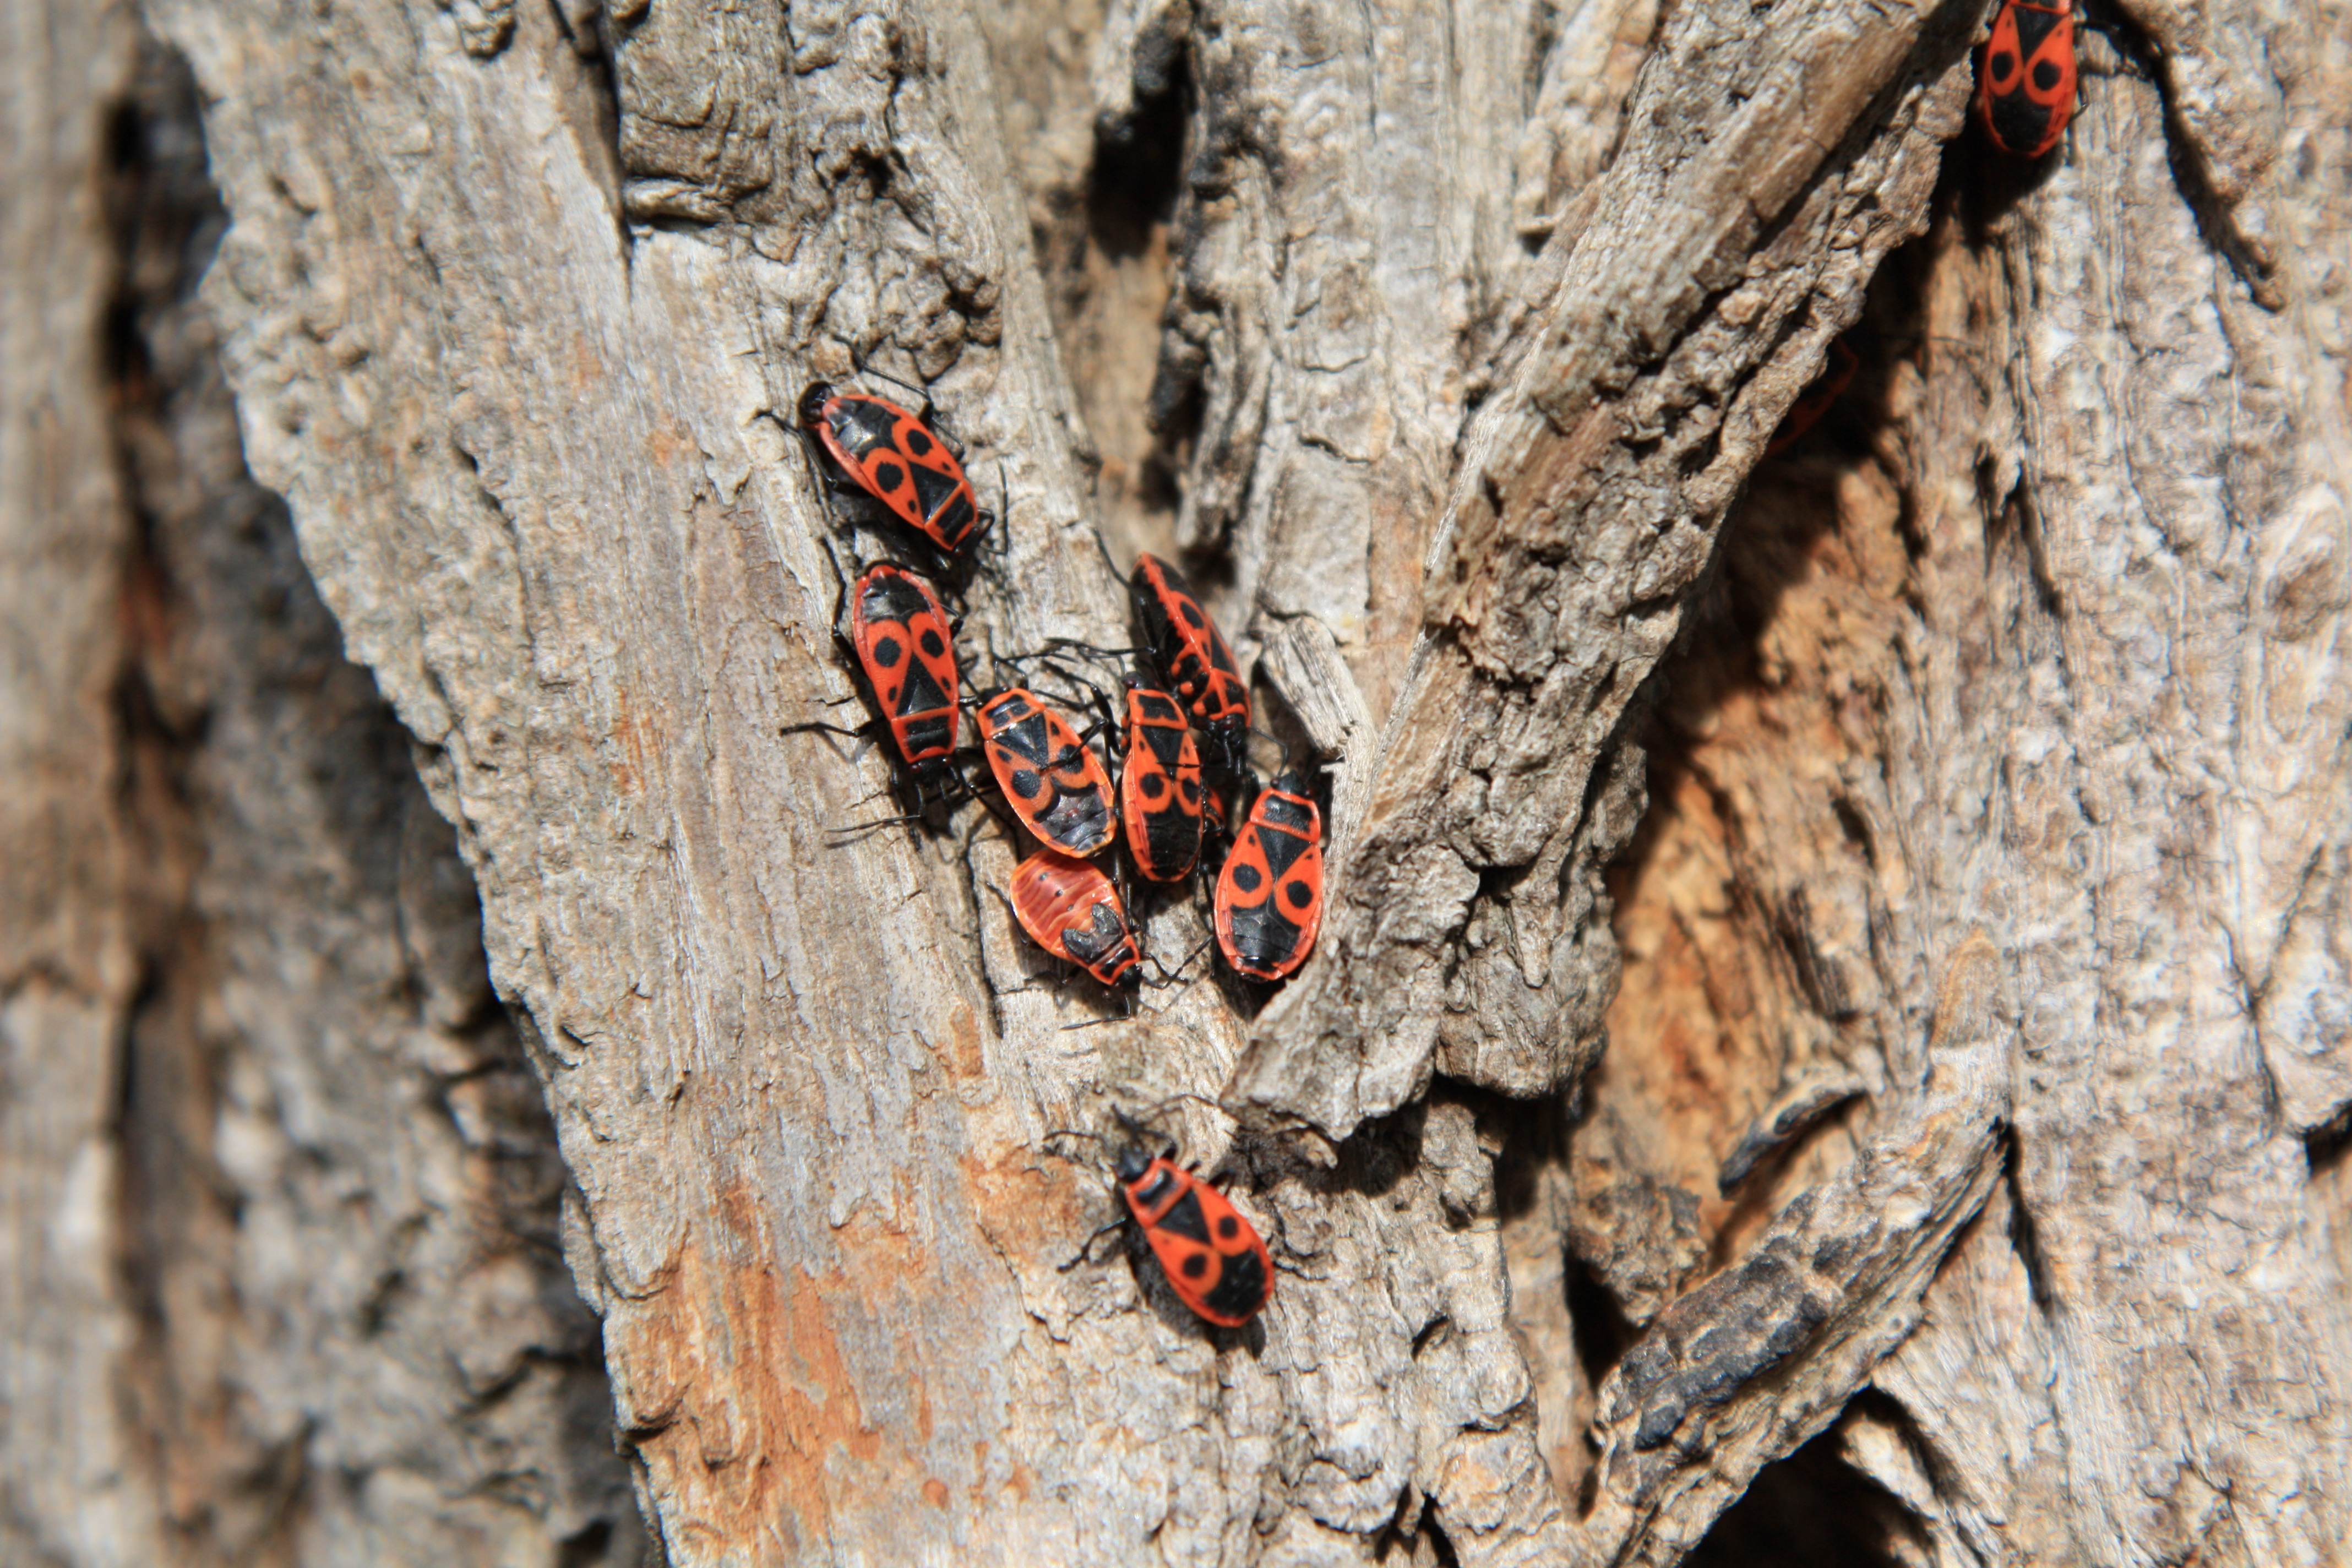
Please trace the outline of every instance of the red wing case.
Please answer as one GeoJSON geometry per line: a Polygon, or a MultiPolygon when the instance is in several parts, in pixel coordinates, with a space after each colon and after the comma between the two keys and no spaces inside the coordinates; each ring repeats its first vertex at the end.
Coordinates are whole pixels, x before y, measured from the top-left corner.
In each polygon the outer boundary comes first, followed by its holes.
{"type": "Polygon", "coordinates": [[[2003,152],[2021,158],[2040,158],[2055,147],[2069,122],[2077,99],[2077,68],[2072,0],[2044,4],[2032,0],[2003,0],[1979,62],[1978,107],[1980,120],[1992,142],[2003,152]]]}
{"type": "Polygon", "coordinates": [[[1076,857],[1092,857],[1114,841],[1116,823],[1110,783],[1100,763],[1067,721],[1028,689],[1013,687],[993,695],[980,708],[978,720],[989,764],[1011,807],[1040,842],[1076,857]]]}
{"type": "Polygon", "coordinates": [[[1122,1189],[1127,1203],[1174,1290],[1191,1310],[1211,1323],[1233,1329],[1244,1325],[1270,1299],[1274,1278],[1270,1256],[1259,1234],[1221,1193],[1164,1158],[1158,1158],[1122,1189]]]}
{"type": "Polygon", "coordinates": [[[1163,679],[1185,706],[1194,726],[1211,737],[1219,766],[1238,773],[1251,715],[1248,698],[1229,647],[1181,574],[1167,562],[1148,553],[1139,556],[1129,584],[1146,641],[1163,679]]]}
{"type": "Polygon", "coordinates": [[[1110,879],[1090,862],[1047,849],[1031,855],[1014,868],[1008,898],[1016,919],[1032,939],[1052,954],[1076,963],[1106,986],[1117,986],[1140,961],[1140,949],[1110,879]]]}
{"type": "Polygon", "coordinates": [[[839,391],[819,384],[803,397],[803,416],[829,456],[856,484],[950,556],[961,552],[982,527],[984,519],[961,464],[940,436],[913,413],[887,400],[860,393],[839,391]]]}
{"type": "Polygon", "coordinates": [[[1137,685],[1128,690],[1127,742],[1118,788],[1120,817],[1131,858],[1139,875],[1151,881],[1171,883],[1190,875],[1200,857],[1203,825],[1203,799],[1199,752],[1183,710],[1170,693],[1137,685]]]}
{"type": "Polygon", "coordinates": [[[1287,774],[1259,795],[1219,874],[1214,902],[1214,931],[1226,962],[1240,973],[1265,982],[1286,978],[1307,961],[1318,932],[1324,894],[1318,809],[1287,774]]]}
{"type": "Polygon", "coordinates": [[[866,570],[853,587],[851,642],[903,760],[919,773],[943,763],[954,750],[959,714],[960,678],[950,618],[931,587],[920,577],[898,566],[883,563],[866,570]]]}

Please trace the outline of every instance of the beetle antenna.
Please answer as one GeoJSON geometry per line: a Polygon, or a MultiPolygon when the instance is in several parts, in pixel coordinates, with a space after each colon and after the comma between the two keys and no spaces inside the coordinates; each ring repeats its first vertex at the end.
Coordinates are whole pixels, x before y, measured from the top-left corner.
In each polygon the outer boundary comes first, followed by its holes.
{"type": "Polygon", "coordinates": [[[778,731],[780,735],[814,732],[830,734],[871,742],[875,737],[866,729],[842,726],[821,721],[813,721],[781,726],[778,731]]]}
{"type": "Polygon", "coordinates": [[[1128,574],[1119,569],[1100,530],[1098,523],[1089,521],[1088,526],[1102,559],[1114,580],[1124,585],[1128,581],[1128,574]]]}
{"type": "Polygon", "coordinates": [[[859,375],[885,381],[919,400],[919,417],[936,427],[935,412],[928,388],[903,380],[866,363],[853,352],[851,358],[854,371],[859,375]]]}

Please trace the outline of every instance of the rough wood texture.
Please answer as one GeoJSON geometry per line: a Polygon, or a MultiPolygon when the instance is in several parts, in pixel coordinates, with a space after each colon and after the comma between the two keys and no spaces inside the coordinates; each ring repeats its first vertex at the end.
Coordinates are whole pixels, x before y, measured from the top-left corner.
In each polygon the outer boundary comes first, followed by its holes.
{"type": "Polygon", "coordinates": [[[1948,15],[1828,6],[1773,12],[1760,37],[1749,7],[1697,5],[1676,12],[1628,108],[1633,132],[1575,217],[1550,239],[1546,296],[1507,385],[1470,433],[1423,597],[1430,629],[1384,732],[1378,763],[1335,811],[1340,873],[1318,963],[1259,1020],[1235,1091],[1247,1101],[1339,1137],[1421,1092],[1433,1069],[1521,1095],[1547,1092],[1592,1060],[1617,964],[1600,894],[1600,867],[1625,847],[1639,813],[1639,763],[1621,731],[1643,685],[1682,626],[1683,600],[1710,557],[1716,528],[1780,412],[1818,364],[1822,342],[1851,321],[1879,259],[1923,224],[1941,142],[1958,129],[1968,85],[1964,32],[1948,15]],[[1882,93],[1893,100],[1883,133],[1865,139],[1856,124],[1882,93]],[[1743,385],[1786,337],[1781,374],[1743,385]]]}
{"type": "Polygon", "coordinates": [[[81,157],[42,160],[84,221],[51,220],[9,192],[10,237],[43,235],[61,256],[5,276],[76,284],[8,320],[45,325],[58,347],[13,356],[35,441],[11,447],[5,535],[26,568],[7,574],[19,646],[74,661],[74,679],[23,666],[2,710],[49,755],[11,772],[26,811],[4,858],[26,881],[5,902],[20,933],[68,939],[47,957],[20,945],[8,970],[9,1106],[27,1125],[8,1140],[13,1245],[45,1239],[46,1256],[11,1255],[9,1279],[47,1295],[10,1307],[7,1556],[11,1563],[639,1562],[643,1538],[612,1435],[594,1325],[572,1288],[556,1236],[563,1174],[520,1042],[488,988],[471,886],[415,777],[404,735],[340,641],[299,562],[283,502],[247,477],[211,322],[194,295],[226,222],[208,184],[193,80],[117,13],[57,33],[41,79],[75,85],[49,107],[81,136],[81,157]]]}
{"type": "Polygon", "coordinates": [[[95,7],[63,12],[14,4],[0,8],[0,119],[12,153],[0,163],[0,623],[8,628],[0,673],[0,1179],[5,1185],[0,1261],[0,1555],[26,1563],[124,1564],[152,1561],[159,1543],[135,1465],[136,1436],[115,1418],[114,1390],[137,1328],[114,1262],[112,1219],[121,1157],[109,1127],[121,1092],[119,1041],[137,983],[131,927],[121,885],[128,847],[111,799],[123,759],[110,712],[123,637],[118,608],[127,516],[107,424],[99,323],[105,300],[104,124],[95,101],[117,88],[128,66],[115,17],[95,7]]]}
{"type": "MultiPolygon", "coordinates": [[[[5,668],[6,943],[9,1551],[33,1561],[1003,1563],[2329,1562],[2347,1529],[2347,945],[2346,252],[2345,18],[2141,4],[2087,52],[2083,115],[2046,169],[2002,165],[1964,123],[1980,7],[1591,4],[909,3],[150,0],[133,17],[12,1],[5,243],[5,594],[27,652],[5,668]],[[1096,548],[1187,550],[1281,740],[1328,770],[1333,904],[1319,954],[1272,1001],[1223,983],[1147,991],[1133,1020],[1055,981],[995,897],[1017,854],[991,816],[842,836],[894,806],[880,751],[787,728],[853,695],[831,640],[844,567],[887,547],[826,509],[791,429],[801,388],[863,364],[926,387],[1009,513],[962,599],[983,685],[1050,635],[1126,642],[1122,596],[1096,548]],[[1183,1090],[1171,1124],[1274,1244],[1276,1296],[1246,1331],[1204,1331],[1139,1258],[1085,1256],[1112,1195],[1044,1136],[1183,1090]],[[180,152],[124,160],[110,104],[185,132],[194,96],[227,223],[197,310],[186,289],[218,225],[180,152]],[[1865,369],[1821,430],[1766,460],[1773,426],[1850,326],[1865,369]],[[479,913],[364,679],[335,659],[322,605],[391,707],[479,893],[479,913]],[[607,1401],[651,1538],[623,1517],[607,1401]]],[[[1150,911],[1151,947],[1173,962],[1204,934],[1184,899],[1150,911]]]]}
{"type": "MultiPolygon", "coordinates": [[[[828,638],[837,589],[824,516],[778,418],[817,367],[845,368],[843,343],[932,385],[985,476],[1003,458],[1013,515],[1005,559],[972,593],[972,640],[1027,647],[1047,632],[1119,637],[1119,601],[1079,520],[1059,377],[1036,273],[1003,245],[1018,205],[987,124],[987,65],[961,13],[753,16],[668,6],[613,20],[619,212],[583,61],[550,16],[522,12],[505,47],[476,57],[442,16],[342,17],[289,49],[266,11],[161,11],[220,106],[209,123],[235,224],[214,277],[257,468],[287,492],[328,600],[428,751],[427,776],[480,878],[494,974],[538,1022],[565,1156],[584,1201],[574,1260],[603,1314],[617,1405],[665,1549],[677,1562],[714,1561],[753,1541],[783,1559],[842,1540],[880,1561],[949,1543],[1009,1561],[1124,1554],[1155,1534],[1170,1552],[1349,1550],[1434,1507],[1479,1561],[1558,1547],[1560,1512],[1543,1487],[1468,1110],[1416,1115],[1397,1131],[1326,1171],[1264,1149],[1249,1192],[1296,1268],[1248,1352],[1223,1352],[1165,1305],[1141,1311],[1127,1270],[1065,1269],[1106,1209],[1097,1179],[1040,1152],[1044,1130],[1223,1079],[1239,1047],[1227,1000],[1198,986],[1145,1026],[1062,1032],[1092,1009],[1056,1002],[992,897],[1013,857],[976,813],[960,839],[877,834],[838,847],[827,829],[872,813],[881,761],[777,730],[845,689],[828,638]],[[601,433],[548,413],[551,374],[601,433]]],[[[1193,916],[1172,909],[1162,951],[1183,951],[1193,916]]],[[[1214,1128],[1201,1123],[1190,1147],[1216,1164],[1214,1128]]]]}

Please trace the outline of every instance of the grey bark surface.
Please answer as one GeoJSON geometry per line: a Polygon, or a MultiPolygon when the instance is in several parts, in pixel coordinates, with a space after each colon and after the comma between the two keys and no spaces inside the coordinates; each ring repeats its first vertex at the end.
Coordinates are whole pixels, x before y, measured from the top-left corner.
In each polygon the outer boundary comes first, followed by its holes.
{"type": "MultiPolygon", "coordinates": [[[[0,525],[10,650],[0,693],[5,1554],[29,1563],[1327,1563],[2336,1562],[2351,1522],[2347,691],[2346,17],[2140,3],[2084,45],[2084,102],[2059,155],[2008,163],[1966,122],[1981,6],[1323,4],[415,0],[363,7],[169,0],[100,9],[7,0],[0,525]],[[866,366],[928,392],[1002,519],[962,596],[981,686],[1055,636],[1123,646],[1129,616],[1104,553],[1181,552],[1252,672],[1263,726],[1328,780],[1330,905],[1318,954],[1271,999],[1223,982],[1145,990],[1131,1018],[1058,980],[997,897],[1018,855],[992,816],[842,835],[893,806],[886,750],[789,727],[857,708],[833,637],[845,572],[887,544],[828,505],[794,434],[801,389],[866,366]],[[1116,1200],[1068,1130],[1182,1094],[1168,1122],[1273,1245],[1279,1284],[1247,1330],[1205,1330],[1139,1255],[1087,1249],[1116,1200]],[[1822,427],[1781,455],[1765,446],[1843,332],[1864,368],[1822,427]]],[[[1147,920],[1171,963],[1207,935],[1181,897],[1147,920]]]]}
{"type": "Polygon", "coordinates": [[[67,197],[44,223],[11,191],[9,235],[54,247],[45,264],[11,263],[10,282],[72,283],[64,297],[10,299],[9,323],[54,332],[51,349],[13,341],[8,507],[13,645],[57,662],[13,664],[5,711],[29,806],[9,827],[8,1091],[11,1281],[44,1294],[9,1305],[6,1559],[13,1563],[639,1562],[644,1536],[611,1432],[595,1329],[564,1268],[558,1231],[563,1169],[521,1042],[488,988],[473,892],[450,834],[417,784],[405,736],[341,642],[300,563],[284,503],[247,475],[214,325],[194,293],[226,222],[209,184],[194,80],[121,11],[95,10],[18,32],[27,78],[10,102],[46,109],[75,142],[32,160],[67,197]]]}

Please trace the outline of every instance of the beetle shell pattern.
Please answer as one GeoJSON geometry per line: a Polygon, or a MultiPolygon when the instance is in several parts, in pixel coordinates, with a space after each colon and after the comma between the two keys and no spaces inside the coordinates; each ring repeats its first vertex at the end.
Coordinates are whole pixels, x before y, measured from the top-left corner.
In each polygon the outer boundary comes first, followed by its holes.
{"type": "Polygon", "coordinates": [[[1140,949],[1119,899],[1108,878],[1093,863],[1045,848],[1032,855],[1014,868],[1008,900],[1016,919],[1033,940],[1053,955],[1076,964],[1106,986],[1118,986],[1140,962],[1140,949]]]}
{"type": "Polygon", "coordinates": [[[1271,1294],[1274,1278],[1270,1256],[1259,1234],[1222,1193],[1165,1158],[1152,1158],[1139,1166],[1139,1151],[1122,1157],[1119,1170],[1122,1195],[1173,1289],[1191,1310],[1211,1323],[1228,1328],[1240,1328],[1264,1308],[1271,1294]]]}
{"type": "Polygon", "coordinates": [[[2003,152],[2021,158],[2041,158],[2060,141],[2075,107],[2078,88],[2073,0],[2003,0],[1979,63],[1978,106],[1979,119],[1991,140],[2003,152]]]}
{"type": "Polygon", "coordinates": [[[1201,855],[1204,808],[1199,752],[1182,709],[1168,692],[1135,684],[1127,692],[1127,742],[1118,785],[1119,812],[1129,851],[1138,872],[1149,881],[1178,881],[1190,875],[1201,855]]]}
{"type": "Polygon", "coordinates": [[[1297,970],[1309,955],[1319,930],[1323,894],[1319,812],[1296,775],[1285,774],[1258,795],[1220,871],[1214,900],[1214,930],[1227,963],[1241,973],[1265,982],[1284,978],[1297,970]]]}
{"type": "Polygon", "coordinates": [[[1148,553],[1139,555],[1130,581],[1130,594],[1150,649],[1167,683],[1183,703],[1192,721],[1212,742],[1211,752],[1217,765],[1227,773],[1238,773],[1244,764],[1243,749],[1251,717],[1249,700],[1228,646],[1182,575],[1169,563],[1148,553]]]}
{"type": "Polygon", "coordinates": [[[1111,786],[1101,763],[1066,720],[1026,689],[1010,688],[992,695],[978,712],[989,765],[1014,811],[1042,843],[1071,855],[1087,858],[1099,853],[1114,841],[1116,826],[1111,786]]]}
{"type": "Polygon", "coordinates": [[[959,553],[992,519],[979,506],[961,463],[939,434],[915,414],[885,399],[818,383],[803,395],[801,416],[835,463],[862,489],[949,555],[959,553]]]}
{"type": "Polygon", "coordinates": [[[861,574],[852,591],[851,642],[900,754],[919,777],[939,772],[954,750],[959,714],[960,678],[950,618],[934,592],[922,578],[895,564],[879,563],[861,574]]]}

